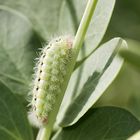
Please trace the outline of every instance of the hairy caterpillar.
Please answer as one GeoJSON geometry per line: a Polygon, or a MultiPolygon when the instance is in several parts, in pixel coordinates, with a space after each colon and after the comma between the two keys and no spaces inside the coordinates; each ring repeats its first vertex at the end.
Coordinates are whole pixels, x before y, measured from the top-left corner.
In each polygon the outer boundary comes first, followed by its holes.
{"type": "Polygon", "coordinates": [[[72,52],[73,54],[72,47],[72,42],[70,38],[71,37],[63,36],[52,40],[47,46],[42,49],[41,55],[37,63],[35,73],[35,77],[33,82],[32,97],[31,104],[32,108],[32,112],[35,116],[38,122],[42,124],[46,124],[48,120],[48,116],[49,114],[53,109],[58,96],[61,94],[61,90],[63,85],[64,84],[66,75],[68,70],[68,66],[71,60],[72,52]]]}

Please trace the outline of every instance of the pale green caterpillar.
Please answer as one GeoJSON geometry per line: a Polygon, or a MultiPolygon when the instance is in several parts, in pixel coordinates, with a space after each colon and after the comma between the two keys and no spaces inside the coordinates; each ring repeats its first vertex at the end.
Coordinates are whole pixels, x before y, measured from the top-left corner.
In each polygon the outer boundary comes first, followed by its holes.
{"type": "Polygon", "coordinates": [[[62,36],[52,40],[47,46],[42,49],[41,55],[37,63],[35,73],[35,77],[33,82],[32,99],[31,104],[32,108],[32,112],[35,116],[38,122],[42,124],[46,124],[48,120],[49,113],[54,110],[53,109],[57,98],[61,92],[63,85],[64,84],[66,75],[68,70],[68,66],[71,60],[71,58],[73,54],[72,46],[72,42],[71,38],[66,36],[62,36]]]}

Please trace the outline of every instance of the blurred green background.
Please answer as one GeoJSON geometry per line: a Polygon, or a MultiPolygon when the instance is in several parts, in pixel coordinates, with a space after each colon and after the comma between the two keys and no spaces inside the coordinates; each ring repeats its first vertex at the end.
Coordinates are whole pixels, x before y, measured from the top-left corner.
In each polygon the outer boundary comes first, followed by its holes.
{"type": "MultiPolygon", "coordinates": [[[[110,105],[122,107],[127,109],[130,111],[140,119],[140,70],[137,69],[127,62],[125,61],[124,65],[115,81],[112,84],[106,91],[96,104],[98,106],[102,106],[106,105],[106,106],[110,105]]],[[[140,1],[138,0],[117,0],[116,3],[113,15],[107,31],[103,41],[106,41],[113,37],[121,36],[123,38],[127,40],[128,46],[130,50],[135,50],[136,46],[138,48],[136,52],[140,54],[140,1]]]]}

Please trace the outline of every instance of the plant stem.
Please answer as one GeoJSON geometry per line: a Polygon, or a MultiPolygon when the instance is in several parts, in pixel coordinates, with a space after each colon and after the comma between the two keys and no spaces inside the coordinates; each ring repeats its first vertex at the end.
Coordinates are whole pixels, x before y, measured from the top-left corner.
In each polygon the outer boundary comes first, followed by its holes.
{"type": "Polygon", "coordinates": [[[73,46],[74,52],[74,56],[72,58],[71,63],[68,67],[68,71],[67,76],[65,80],[65,82],[63,86],[62,93],[58,98],[56,102],[55,107],[51,113],[49,114],[48,123],[48,124],[41,129],[37,137],[37,140],[49,140],[51,135],[52,131],[56,118],[57,115],[63,98],[65,92],[70,78],[72,72],[74,68],[74,66],[76,62],[77,57],[84,41],[85,35],[87,31],[89,25],[93,14],[95,10],[96,6],[98,0],[89,0],[86,7],[83,17],[80,24],[74,40],[73,46]]]}
{"type": "Polygon", "coordinates": [[[76,50],[77,52],[77,56],[78,54],[80,49],[84,41],[85,35],[87,31],[89,25],[93,14],[95,10],[96,6],[98,0],[89,0],[86,7],[83,17],[81,21],[77,32],[75,38],[73,46],[76,50]]]}

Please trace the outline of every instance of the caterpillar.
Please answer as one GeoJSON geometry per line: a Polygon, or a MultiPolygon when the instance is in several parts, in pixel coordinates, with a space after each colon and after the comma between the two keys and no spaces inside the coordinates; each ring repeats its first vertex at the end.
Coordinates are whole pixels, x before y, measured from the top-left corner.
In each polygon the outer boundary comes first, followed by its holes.
{"type": "Polygon", "coordinates": [[[62,36],[52,40],[49,44],[42,49],[41,54],[36,65],[35,72],[35,77],[33,81],[33,86],[31,94],[32,94],[31,104],[32,112],[35,116],[38,122],[42,124],[46,124],[48,120],[49,113],[52,111],[55,106],[55,102],[56,102],[58,96],[61,94],[63,85],[65,81],[65,79],[68,69],[68,65],[70,64],[71,58],[73,54],[72,44],[72,40],[70,37],[66,36],[62,36]]]}

